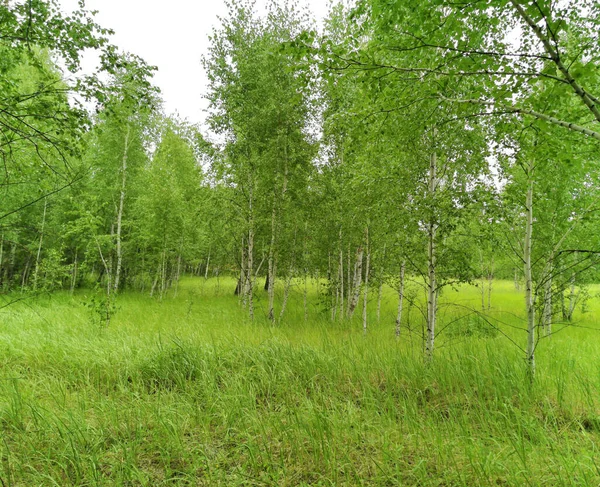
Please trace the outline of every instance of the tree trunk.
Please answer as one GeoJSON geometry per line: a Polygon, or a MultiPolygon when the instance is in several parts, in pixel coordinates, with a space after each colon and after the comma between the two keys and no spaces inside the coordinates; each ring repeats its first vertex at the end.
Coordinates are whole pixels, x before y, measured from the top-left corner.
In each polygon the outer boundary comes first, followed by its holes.
{"type": "Polygon", "coordinates": [[[254,310],[253,287],[254,278],[253,271],[254,265],[253,261],[254,241],[254,213],[253,215],[254,208],[253,191],[252,180],[249,190],[249,219],[248,238],[247,263],[247,273],[245,294],[248,300],[248,304],[249,316],[252,321],[254,320],[254,310]]]}
{"type": "Polygon", "coordinates": [[[378,323],[380,322],[381,308],[383,289],[383,281],[379,281],[378,292],[377,303],[376,314],[376,318],[378,323]]]}
{"type": "Polygon", "coordinates": [[[349,308],[348,315],[349,319],[351,319],[359,300],[362,277],[363,255],[363,248],[359,247],[356,253],[356,257],[354,269],[354,275],[352,289],[352,297],[349,303],[349,308]]]}
{"type": "Polygon", "coordinates": [[[166,251],[166,242],[163,248],[162,258],[160,288],[160,292],[159,299],[162,300],[166,289],[167,284],[166,283],[167,266],[166,251]]]}
{"type": "Polygon", "coordinates": [[[380,271],[381,275],[379,277],[380,282],[379,283],[378,293],[377,306],[377,313],[376,315],[378,324],[380,321],[380,317],[381,307],[383,288],[383,280],[384,282],[383,276],[384,264],[386,257],[386,244],[384,244],[383,255],[383,261],[380,267],[380,271]]]}
{"type": "Polygon", "coordinates": [[[30,258],[28,258],[24,267],[21,278],[21,292],[23,292],[27,283],[31,263],[30,262],[30,258]]]}
{"type": "Polygon", "coordinates": [[[486,272],[484,258],[482,249],[479,249],[480,259],[480,264],[481,274],[480,285],[481,303],[481,307],[482,311],[485,310],[485,303],[486,285],[485,287],[486,281],[486,272]]]}
{"type": "Polygon", "coordinates": [[[276,232],[276,206],[275,195],[273,199],[271,221],[271,240],[269,248],[268,261],[267,287],[268,295],[268,317],[271,322],[274,322],[274,298],[275,276],[275,254],[276,232]]]}
{"type": "Polygon", "coordinates": [[[307,270],[305,267],[304,272],[304,294],[303,298],[304,314],[304,321],[307,322],[308,320],[308,311],[307,300],[308,290],[307,281],[308,283],[307,274],[307,270]]]}
{"type": "Polygon", "coordinates": [[[435,338],[435,332],[437,313],[437,277],[436,273],[437,267],[437,249],[436,245],[437,229],[437,224],[434,211],[437,187],[437,156],[434,149],[430,159],[429,182],[429,196],[431,200],[432,209],[428,229],[428,271],[427,294],[427,334],[425,350],[426,359],[429,363],[433,357],[435,338]]]}
{"type": "Polygon", "coordinates": [[[150,294],[151,298],[154,294],[160,277],[162,268],[162,263],[159,263],[158,268],[155,275],[155,278],[151,287],[150,294]]]}
{"type": "Polygon", "coordinates": [[[40,261],[41,254],[44,235],[46,218],[47,208],[47,198],[44,198],[44,203],[43,216],[41,226],[40,236],[38,248],[36,256],[34,275],[33,283],[33,287],[34,291],[37,289],[40,261]]]}
{"type": "Polygon", "coordinates": [[[292,263],[290,267],[289,273],[285,281],[284,292],[281,308],[278,319],[278,323],[282,322],[284,314],[285,313],[289,297],[289,293],[294,273],[294,264],[292,263]]]}
{"type": "Polygon", "coordinates": [[[2,232],[2,234],[0,238],[0,289],[1,289],[5,286],[4,271],[3,263],[4,251],[4,232],[2,232]]]}
{"type": "Polygon", "coordinates": [[[280,312],[279,314],[278,323],[281,323],[287,306],[289,296],[289,292],[291,287],[292,276],[292,272],[290,269],[290,273],[287,277],[285,281],[284,292],[283,299],[280,312]]]}
{"type": "Polygon", "coordinates": [[[370,262],[371,250],[369,240],[369,236],[368,225],[365,230],[366,261],[365,276],[364,285],[363,308],[363,313],[362,317],[363,323],[363,333],[366,334],[367,332],[367,322],[368,300],[368,290],[370,267],[370,262]]]}
{"type": "Polygon", "coordinates": [[[130,130],[131,130],[130,126],[128,123],[125,136],[125,140],[121,171],[121,187],[118,211],[117,214],[116,250],[117,258],[117,263],[115,271],[114,284],[114,293],[118,292],[119,287],[122,263],[122,248],[121,244],[122,226],[122,221],[126,191],[127,161],[129,145],[130,130]]]}
{"type": "Polygon", "coordinates": [[[339,282],[337,278],[333,281],[332,276],[331,252],[331,250],[328,253],[328,279],[329,283],[330,291],[332,295],[331,310],[331,320],[332,322],[336,320],[336,315],[339,304],[340,295],[339,288],[339,282]],[[333,286],[335,286],[335,297],[333,291],[333,286]]]}
{"type": "Polygon", "coordinates": [[[235,295],[238,295],[239,303],[245,305],[245,299],[244,294],[246,285],[245,284],[246,274],[245,259],[245,255],[244,238],[242,238],[241,245],[241,251],[240,272],[240,276],[238,280],[238,284],[236,288],[235,295]]]}
{"type": "Polygon", "coordinates": [[[567,312],[565,300],[565,295],[566,289],[562,289],[559,296],[560,296],[560,300],[562,319],[563,321],[567,321],[567,312]]]}
{"type": "Polygon", "coordinates": [[[398,304],[396,321],[395,334],[397,339],[399,339],[401,330],[401,324],[403,309],[404,292],[405,272],[405,263],[407,262],[403,260],[401,265],[400,272],[400,278],[398,290],[398,304]]]}
{"type": "Polygon", "coordinates": [[[180,277],[181,271],[181,261],[182,257],[181,256],[181,251],[178,255],[176,272],[175,277],[175,285],[174,296],[172,297],[177,297],[180,277]]]}
{"type": "Polygon", "coordinates": [[[72,295],[76,286],[77,281],[78,263],[78,249],[76,249],[73,266],[71,279],[70,294],[72,295]]]}
{"type": "Polygon", "coordinates": [[[576,279],[576,275],[574,271],[571,276],[570,283],[569,305],[568,310],[567,321],[571,321],[574,313],[576,302],[576,285],[575,287],[576,279]]]}
{"type": "Polygon", "coordinates": [[[528,177],[528,182],[526,198],[526,223],[524,245],[524,270],[526,293],[527,331],[528,336],[527,341],[527,360],[530,379],[533,380],[535,373],[535,305],[533,292],[532,265],[531,251],[532,245],[533,215],[533,181],[532,172],[533,170],[530,165],[527,175],[528,177]]]}
{"type": "Polygon", "coordinates": [[[350,308],[352,299],[351,298],[352,292],[351,269],[351,258],[350,245],[348,248],[347,255],[346,278],[347,286],[347,290],[346,294],[347,298],[347,303],[346,316],[350,316],[350,308]]]}
{"type": "Polygon", "coordinates": [[[7,281],[14,282],[15,272],[16,257],[17,243],[18,235],[15,235],[14,239],[11,244],[10,254],[10,258],[8,267],[7,272],[7,281]]]}
{"type": "Polygon", "coordinates": [[[206,265],[204,279],[207,280],[208,278],[209,269],[210,261],[211,250],[209,247],[209,250],[206,265]]]}
{"type": "Polygon", "coordinates": [[[96,238],[96,243],[106,276],[106,296],[104,306],[105,304],[105,324],[107,327],[110,325],[112,313],[112,292],[111,294],[112,286],[112,270],[109,264],[105,258],[99,243],[96,238]]]}
{"type": "Polygon", "coordinates": [[[303,296],[304,318],[304,322],[308,322],[308,263],[309,257],[307,249],[308,223],[308,221],[305,221],[304,229],[303,248],[303,274],[304,287],[303,296]]]}
{"type": "Polygon", "coordinates": [[[488,276],[488,284],[487,305],[488,312],[491,308],[491,299],[493,283],[494,275],[494,257],[492,254],[488,276]]]}
{"type": "Polygon", "coordinates": [[[544,296],[543,319],[543,323],[545,334],[548,338],[552,333],[552,266],[550,266],[549,272],[545,278],[544,289],[544,296]]]}
{"type": "Polygon", "coordinates": [[[296,247],[297,227],[296,226],[294,233],[294,239],[292,245],[292,249],[293,249],[290,266],[287,278],[285,283],[283,301],[278,320],[279,323],[281,323],[286,309],[289,296],[289,292],[291,287],[292,280],[295,273],[295,265],[296,255],[295,251],[296,247]]]}
{"type": "Polygon", "coordinates": [[[340,226],[339,238],[340,238],[339,264],[338,275],[340,291],[340,299],[339,314],[340,320],[343,320],[344,310],[344,269],[343,258],[342,235],[342,231],[340,226]]]}
{"type": "Polygon", "coordinates": [[[339,293],[338,284],[332,278],[332,264],[331,251],[328,251],[328,259],[327,278],[328,294],[330,309],[330,317],[331,321],[335,321],[337,308],[339,299],[339,293]],[[335,293],[333,288],[335,284],[335,293]]]}
{"type": "MultiPolygon", "coordinates": [[[[275,192],[274,191],[273,200],[271,222],[271,243],[269,249],[268,269],[269,281],[268,297],[269,301],[268,308],[268,314],[270,321],[274,322],[274,304],[275,284],[277,265],[276,259],[277,255],[276,246],[279,227],[277,219],[277,206],[278,204],[275,192]]],[[[283,180],[280,203],[283,204],[287,191],[288,177],[287,144],[287,136],[284,145],[284,169],[283,180]]]]}

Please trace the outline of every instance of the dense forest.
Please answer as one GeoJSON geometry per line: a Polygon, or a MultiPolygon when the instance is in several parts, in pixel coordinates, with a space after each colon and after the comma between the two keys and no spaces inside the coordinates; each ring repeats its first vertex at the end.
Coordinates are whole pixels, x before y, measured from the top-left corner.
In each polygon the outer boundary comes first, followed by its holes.
{"type": "Polygon", "coordinates": [[[208,126],[200,128],[164,114],[151,78],[155,68],[109,44],[106,31],[83,9],[66,17],[55,2],[8,2],[2,9],[2,146],[0,280],[4,293],[102,287],[108,324],[117,294],[128,288],[161,298],[173,290],[184,273],[204,276],[239,275],[236,293],[252,319],[256,294],[265,286],[268,318],[275,324],[284,320],[289,289],[319,279],[321,304],[333,321],[351,318],[363,302],[363,327],[368,330],[366,305],[387,283],[398,291],[397,335],[401,333],[403,304],[405,280],[418,282],[427,300],[421,312],[427,326],[426,354],[433,354],[438,295],[461,281],[479,283],[483,310],[489,308],[494,278],[511,279],[526,291],[529,360],[533,368],[536,337],[552,333],[553,322],[568,323],[589,282],[598,280],[598,145],[600,114],[597,104],[598,6],[591,2],[568,2],[563,5],[512,1],[450,6],[438,1],[390,3],[372,0],[333,8],[320,34],[307,13],[290,4],[271,4],[268,15],[258,16],[250,3],[233,2],[224,23],[211,34],[211,49],[203,61],[210,78],[208,126]],[[98,74],[79,74],[82,51],[92,48],[102,52],[98,74]],[[285,291],[276,299],[278,282],[285,291]]]}

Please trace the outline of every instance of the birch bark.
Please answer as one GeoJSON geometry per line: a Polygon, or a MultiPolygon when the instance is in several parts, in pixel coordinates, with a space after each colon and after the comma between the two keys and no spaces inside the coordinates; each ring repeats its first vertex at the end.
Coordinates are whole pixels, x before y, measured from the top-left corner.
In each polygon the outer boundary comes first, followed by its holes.
{"type": "Polygon", "coordinates": [[[400,272],[400,278],[398,290],[398,304],[396,320],[395,334],[397,339],[399,339],[401,331],[401,324],[403,309],[404,292],[405,272],[405,265],[407,261],[403,260],[401,265],[400,272]]]}
{"type": "Polygon", "coordinates": [[[47,198],[44,198],[44,207],[39,242],[36,257],[34,274],[33,285],[33,289],[35,290],[37,289],[39,272],[40,261],[43,242],[45,227],[46,218],[47,210],[47,198]]]}
{"type": "Polygon", "coordinates": [[[353,284],[352,288],[353,292],[352,297],[349,303],[348,317],[351,319],[358,303],[360,296],[362,277],[363,255],[364,251],[362,247],[357,248],[355,264],[353,284]]]}
{"type": "Polygon", "coordinates": [[[367,226],[365,232],[366,259],[365,277],[364,284],[363,307],[363,313],[362,317],[363,325],[363,333],[366,334],[367,332],[367,322],[368,300],[368,290],[370,267],[370,263],[371,251],[369,239],[369,231],[367,226]]]}
{"type": "MultiPolygon", "coordinates": [[[[437,313],[437,277],[436,273],[437,263],[437,248],[436,244],[437,230],[437,224],[434,211],[432,210],[428,227],[428,271],[427,294],[427,333],[425,351],[425,357],[427,361],[431,361],[433,357],[435,338],[435,332],[437,313]]],[[[437,155],[434,149],[430,158],[429,181],[428,188],[432,206],[434,208],[437,188],[437,155]]]]}
{"type": "Polygon", "coordinates": [[[124,208],[124,203],[126,195],[127,167],[127,162],[131,127],[128,123],[127,127],[121,169],[121,187],[118,211],[117,216],[116,247],[117,261],[114,280],[114,293],[118,292],[119,288],[122,263],[122,220],[124,208]]]}
{"type": "Polygon", "coordinates": [[[527,351],[526,349],[528,369],[532,380],[535,373],[535,302],[533,292],[532,265],[531,251],[532,247],[533,211],[533,193],[534,189],[533,174],[533,170],[531,165],[528,170],[527,177],[526,210],[526,223],[524,243],[524,270],[526,294],[527,330],[527,351]]]}

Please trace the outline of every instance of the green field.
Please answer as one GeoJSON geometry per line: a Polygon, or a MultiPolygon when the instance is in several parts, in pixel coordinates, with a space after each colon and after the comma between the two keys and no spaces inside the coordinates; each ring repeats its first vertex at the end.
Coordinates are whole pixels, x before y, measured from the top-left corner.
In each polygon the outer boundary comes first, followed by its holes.
{"type": "Polygon", "coordinates": [[[233,282],[185,278],[176,294],[161,301],[137,294],[122,294],[110,328],[99,327],[88,305],[91,293],[60,293],[19,302],[1,310],[0,367],[0,477],[2,486],[149,486],[220,485],[355,486],[600,485],[600,299],[592,297],[586,314],[577,313],[573,324],[539,343],[537,380],[530,386],[522,353],[503,333],[524,347],[525,333],[513,327],[522,325],[523,297],[507,282],[495,283],[490,315],[504,322],[496,332],[475,314],[454,322],[469,307],[479,306],[478,289],[467,286],[443,293],[439,344],[433,364],[423,364],[420,336],[421,319],[415,307],[409,317],[412,333],[404,326],[399,342],[394,339],[395,293],[387,288],[379,324],[375,318],[376,299],[370,305],[370,332],[364,337],[358,311],[353,323],[330,323],[329,314],[321,310],[314,285],[309,290],[309,320],[305,322],[301,289],[294,289],[286,321],[272,328],[264,317],[265,297],[259,292],[257,320],[250,324],[233,293],[233,282]]]}

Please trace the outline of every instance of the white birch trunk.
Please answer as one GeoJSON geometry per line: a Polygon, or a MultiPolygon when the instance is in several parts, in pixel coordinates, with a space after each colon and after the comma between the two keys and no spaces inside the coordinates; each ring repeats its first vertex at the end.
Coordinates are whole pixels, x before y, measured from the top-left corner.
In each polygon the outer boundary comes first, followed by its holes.
{"type": "Polygon", "coordinates": [[[544,284],[544,299],[543,318],[543,322],[545,333],[547,337],[551,336],[552,332],[552,307],[553,303],[552,298],[552,267],[550,264],[549,272],[545,278],[546,280],[544,284]]]}
{"type": "Polygon", "coordinates": [[[9,268],[7,271],[7,279],[13,280],[14,278],[15,270],[16,254],[18,235],[15,235],[14,239],[12,242],[10,251],[9,264],[9,268]]]}
{"type": "Polygon", "coordinates": [[[209,250],[206,265],[204,279],[207,280],[208,278],[209,268],[210,262],[211,250],[209,247],[209,250]]]}
{"type": "Polygon", "coordinates": [[[5,286],[4,277],[3,261],[4,253],[4,232],[3,232],[0,238],[0,287],[1,287],[5,286]]]}
{"type": "Polygon", "coordinates": [[[246,271],[245,254],[246,256],[245,247],[245,243],[244,238],[242,238],[241,245],[241,251],[240,272],[240,276],[238,284],[238,300],[245,308],[246,304],[246,296],[245,292],[246,288],[246,271]]]}
{"type": "Polygon", "coordinates": [[[303,298],[304,314],[304,321],[307,322],[308,320],[308,308],[307,304],[308,286],[308,282],[307,271],[305,268],[304,273],[304,294],[303,298]]]}
{"type": "Polygon", "coordinates": [[[336,293],[335,296],[331,289],[332,277],[331,250],[328,253],[328,261],[327,278],[329,293],[327,294],[331,294],[330,309],[331,316],[330,317],[331,321],[334,321],[335,319],[338,295],[337,294],[337,286],[336,289],[336,293]]]}
{"type": "Polygon", "coordinates": [[[96,242],[100,257],[105,270],[106,276],[106,289],[105,312],[105,321],[107,328],[110,324],[112,313],[112,296],[111,292],[112,288],[112,271],[111,267],[103,255],[102,250],[99,243],[96,238],[96,242]]]}
{"type": "Polygon", "coordinates": [[[131,129],[128,123],[125,139],[121,170],[121,187],[118,212],[117,215],[116,250],[117,258],[117,263],[115,271],[114,284],[114,293],[118,292],[119,288],[122,263],[122,247],[121,243],[122,227],[122,221],[126,191],[127,162],[129,145],[130,131],[131,129]]]}
{"type": "MultiPolygon", "coordinates": [[[[428,226],[428,271],[427,294],[427,332],[425,352],[427,362],[431,361],[433,357],[435,338],[435,333],[437,313],[437,277],[436,273],[437,263],[437,250],[436,246],[437,228],[437,223],[432,210],[431,219],[428,226]]],[[[429,196],[431,200],[431,204],[435,206],[435,198],[437,187],[437,156],[434,149],[430,159],[429,182],[429,196]]]]}
{"type": "Polygon", "coordinates": [[[369,233],[368,226],[365,230],[366,259],[365,277],[364,284],[363,307],[363,313],[362,317],[363,325],[363,333],[366,334],[367,332],[367,327],[368,295],[368,290],[370,267],[370,262],[371,250],[369,240],[369,233]]]}
{"type": "Polygon", "coordinates": [[[307,242],[308,226],[308,222],[305,222],[305,226],[303,250],[303,265],[304,273],[303,277],[304,285],[303,299],[304,313],[304,321],[307,322],[308,320],[308,269],[307,261],[308,262],[307,242]]]}
{"type": "Polygon", "coordinates": [[[29,275],[29,271],[31,264],[29,257],[25,265],[21,278],[21,292],[24,292],[27,281],[29,275]]]}
{"type": "Polygon", "coordinates": [[[254,217],[253,182],[251,178],[249,192],[249,218],[248,241],[247,264],[247,286],[246,293],[248,301],[248,306],[249,316],[252,321],[254,320],[254,310],[253,287],[254,280],[253,271],[254,231],[254,217]]]}
{"type": "Polygon", "coordinates": [[[378,289],[377,305],[376,312],[376,318],[378,323],[380,322],[381,308],[383,289],[383,282],[382,280],[379,284],[378,289]]]}
{"type": "Polygon", "coordinates": [[[401,265],[400,272],[400,278],[398,290],[398,304],[396,320],[395,333],[396,338],[399,339],[401,331],[401,324],[403,309],[404,292],[405,272],[405,265],[407,261],[403,260],[401,265]]]}
{"type": "Polygon", "coordinates": [[[287,305],[288,301],[290,288],[291,288],[292,275],[290,272],[290,274],[286,279],[284,288],[284,292],[282,304],[281,309],[279,314],[278,323],[281,323],[283,319],[287,305]]]}
{"type": "Polygon", "coordinates": [[[70,294],[73,295],[77,280],[78,264],[78,249],[76,249],[71,279],[70,294]]]}
{"type": "Polygon", "coordinates": [[[481,307],[482,311],[485,310],[485,305],[486,283],[486,272],[483,254],[483,250],[479,249],[480,259],[480,266],[481,272],[480,285],[481,303],[481,307]]]}
{"type": "Polygon", "coordinates": [[[293,263],[290,268],[289,274],[286,279],[284,288],[284,292],[282,304],[278,319],[278,323],[281,323],[286,310],[289,297],[289,293],[294,273],[293,263]]]}
{"type": "Polygon", "coordinates": [[[162,300],[166,289],[166,275],[167,271],[166,252],[166,243],[163,248],[162,259],[161,271],[160,288],[160,292],[159,299],[162,300]]]}
{"type": "Polygon", "coordinates": [[[275,195],[273,199],[271,219],[271,240],[269,248],[268,261],[268,317],[271,322],[274,322],[274,300],[275,278],[275,261],[274,263],[275,255],[276,229],[276,206],[275,195]]]}
{"type": "Polygon", "coordinates": [[[571,321],[574,313],[576,302],[576,285],[575,287],[576,279],[576,275],[574,271],[571,276],[570,283],[569,306],[568,311],[568,315],[567,317],[568,321],[571,321]]]}
{"type": "Polygon", "coordinates": [[[354,275],[352,289],[352,296],[349,305],[348,318],[351,319],[359,300],[360,294],[362,277],[363,255],[363,248],[359,247],[357,250],[354,271],[354,275]]]}
{"type": "MultiPolygon", "coordinates": [[[[47,198],[44,198],[44,204],[43,215],[41,227],[39,243],[36,256],[34,275],[33,284],[33,289],[35,290],[37,289],[39,272],[40,261],[43,242],[45,227],[47,208],[47,198]]],[[[23,285],[25,281],[24,279],[23,285]]]]}
{"type": "Polygon", "coordinates": [[[492,254],[490,265],[488,276],[488,284],[487,305],[488,312],[491,308],[491,298],[493,285],[494,273],[494,257],[492,254]]]}
{"type": "Polygon", "coordinates": [[[350,308],[352,299],[351,298],[352,292],[351,269],[351,257],[350,246],[348,249],[347,255],[346,278],[347,286],[347,290],[346,294],[347,298],[347,303],[346,316],[350,316],[350,308]]]}
{"type": "Polygon", "coordinates": [[[344,311],[344,268],[343,259],[342,236],[342,232],[340,227],[339,235],[340,239],[339,265],[338,269],[340,292],[340,298],[339,315],[341,321],[343,319],[344,311]]]}
{"type": "Polygon", "coordinates": [[[533,212],[533,187],[532,168],[530,167],[528,171],[528,182],[526,198],[526,223],[524,245],[524,270],[526,293],[527,331],[527,361],[530,378],[533,379],[535,372],[535,307],[533,291],[532,268],[531,250],[532,246],[533,212]]]}
{"type": "Polygon", "coordinates": [[[278,320],[278,323],[281,323],[287,306],[292,280],[295,274],[295,270],[296,252],[295,254],[297,231],[297,226],[294,232],[294,239],[292,245],[292,249],[294,249],[292,256],[289,270],[287,278],[285,283],[283,301],[278,320]]]}
{"type": "Polygon", "coordinates": [[[384,265],[386,257],[386,244],[384,244],[383,255],[383,261],[380,267],[381,274],[380,277],[380,281],[378,290],[377,309],[376,315],[378,324],[380,321],[381,305],[382,301],[383,285],[383,275],[384,265]]]}
{"type": "Polygon", "coordinates": [[[174,297],[177,297],[180,277],[181,271],[181,251],[178,256],[176,273],[175,278],[175,284],[174,297]]]}
{"type": "Polygon", "coordinates": [[[155,276],[150,292],[150,297],[153,297],[154,294],[161,274],[162,264],[163,263],[159,263],[155,276]]]}

